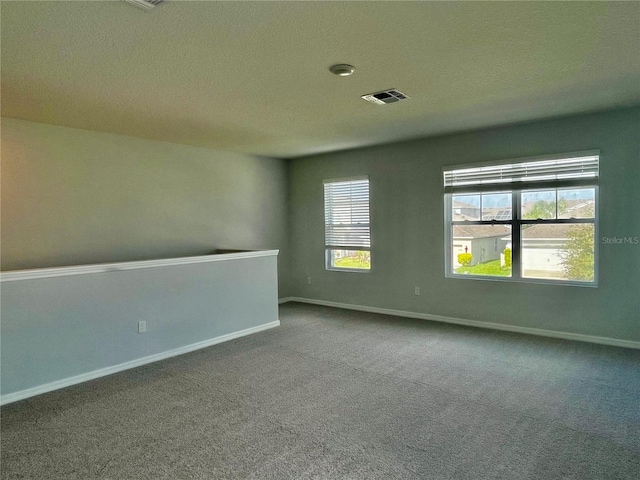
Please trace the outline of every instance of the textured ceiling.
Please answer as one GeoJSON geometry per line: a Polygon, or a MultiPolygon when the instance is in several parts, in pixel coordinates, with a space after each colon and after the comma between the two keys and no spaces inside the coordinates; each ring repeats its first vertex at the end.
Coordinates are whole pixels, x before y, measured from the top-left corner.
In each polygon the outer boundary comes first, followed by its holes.
{"type": "Polygon", "coordinates": [[[1,1],[2,116],[276,157],[290,157],[424,136],[640,103],[640,2],[188,2],[172,0],[146,13],[120,1],[45,2],[1,1]],[[359,96],[387,88],[398,88],[412,99],[382,107],[367,103],[359,96]],[[332,76],[327,67],[340,61],[356,65],[355,75],[345,78],[332,76]]]}

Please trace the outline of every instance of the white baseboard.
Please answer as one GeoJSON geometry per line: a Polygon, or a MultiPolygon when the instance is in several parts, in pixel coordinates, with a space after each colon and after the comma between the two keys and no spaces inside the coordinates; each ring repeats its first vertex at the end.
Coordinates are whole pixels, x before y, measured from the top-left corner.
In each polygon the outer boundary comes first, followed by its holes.
{"type": "Polygon", "coordinates": [[[276,327],[280,325],[280,321],[278,320],[272,322],[243,330],[227,334],[167,351],[133,360],[112,366],[103,368],[82,374],[52,382],[42,385],[0,396],[0,405],[4,405],[10,403],[91,380],[136,367],[194,351],[268,329],[276,327]]]}
{"type": "Polygon", "coordinates": [[[278,301],[279,304],[288,303],[286,302],[294,301],[294,298],[296,297],[283,297],[285,298],[280,298],[278,301]]]}
{"type": "Polygon", "coordinates": [[[620,339],[557,331],[487,322],[414,312],[381,308],[312,299],[299,297],[288,297],[285,299],[281,299],[280,303],[291,301],[339,308],[411,318],[421,319],[454,324],[520,333],[600,344],[635,349],[640,349],[640,342],[620,339]]]}

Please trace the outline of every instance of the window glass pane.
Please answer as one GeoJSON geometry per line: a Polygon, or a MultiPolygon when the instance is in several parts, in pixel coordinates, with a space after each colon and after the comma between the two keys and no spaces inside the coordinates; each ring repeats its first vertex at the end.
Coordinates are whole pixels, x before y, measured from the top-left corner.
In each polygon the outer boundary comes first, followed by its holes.
{"type": "Polygon", "coordinates": [[[329,252],[330,267],[333,268],[356,269],[369,270],[371,267],[370,251],[356,250],[339,250],[331,249],[329,252]]]}
{"type": "Polygon", "coordinates": [[[480,220],[480,195],[452,195],[452,221],[462,221],[467,220],[472,221],[476,221],[480,220]]]}
{"type": "Polygon", "coordinates": [[[500,193],[482,194],[482,220],[510,220],[512,216],[511,214],[512,200],[512,195],[509,191],[508,193],[500,193]]]}
{"type": "Polygon", "coordinates": [[[452,265],[454,274],[471,275],[477,275],[511,277],[511,227],[503,225],[452,225],[452,265]]]}
{"type": "Polygon", "coordinates": [[[592,282],[594,278],[594,224],[536,224],[522,226],[522,274],[523,278],[553,279],[592,282]]]}
{"type": "Polygon", "coordinates": [[[556,219],[556,189],[553,190],[528,191],[522,193],[521,202],[521,214],[523,219],[556,219]]]}
{"type": "Polygon", "coordinates": [[[558,190],[558,218],[594,218],[595,214],[595,188],[584,188],[582,189],[568,189],[558,190]]]}

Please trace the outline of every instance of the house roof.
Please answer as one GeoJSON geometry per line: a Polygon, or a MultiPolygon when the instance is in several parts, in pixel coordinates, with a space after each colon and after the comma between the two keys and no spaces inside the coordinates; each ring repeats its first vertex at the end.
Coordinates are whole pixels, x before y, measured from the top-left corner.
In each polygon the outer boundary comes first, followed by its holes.
{"type": "Polygon", "coordinates": [[[539,239],[543,238],[564,239],[568,238],[570,228],[575,225],[569,224],[536,224],[527,228],[523,228],[522,233],[522,238],[529,239],[539,239]]]}
{"type": "Polygon", "coordinates": [[[499,237],[503,237],[511,234],[511,229],[503,225],[493,225],[489,226],[479,225],[453,225],[453,238],[478,238],[499,237]]]}
{"type": "Polygon", "coordinates": [[[86,1],[79,2],[35,1],[2,2],[1,31],[2,116],[26,120],[275,157],[293,157],[427,136],[640,104],[640,44],[638,40],[639,2],[273,2],[167,1],[147,13],[121,1],[86,1]],[[364,101],[360,96],[395,87],[411,98],[381,107],[364,101]],[[330,65],[345,62],[356,66],[354,75],[344,78],[329,73],[330,65]]]}
{"type": "Polygon", "coordinates": [[[594,213],[595,209],[595,204],[594,200],[567,200],[567,209],[565,213],[559,215],[559,218],[579,218],[592,217],[594,213]]]}
{"type": "MultiPolygon", "coordinates": [[[[511,238],[511,229],[503,225],[492,225],[490,229],[486,226],[476,225],[453,225],[453,238],[476,238],[499,237],[511,238]]],[[[569,237],[569,233],[574,224],[536,224],[522,230],[522,238],[529,239],[540,239],[544,238],[557,239],[565,239],[569,237]]]]}

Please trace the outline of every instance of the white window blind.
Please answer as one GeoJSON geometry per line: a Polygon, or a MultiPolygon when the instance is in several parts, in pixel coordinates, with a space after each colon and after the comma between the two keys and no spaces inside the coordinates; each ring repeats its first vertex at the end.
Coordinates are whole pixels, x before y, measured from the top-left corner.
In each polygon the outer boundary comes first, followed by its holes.
{"type": "Polygon", "coordinates": [[[324,181],[325,238],[325,247],[339,249],[368,250],[370,246],[369,201],[369,179],[355,179],[347,181],[324,181]]]}
{"type": "Polygon", "coordinates": [[[443,171],[445,189],[451,191],[461,187],[488,185],[520,183],[537,183],[549,181],[593,179],[598,177],[599,169],[599,154],[589,154],[550,159],[525,161],[516,163],[497,164],[467,168],[457,168],[447,169],[443,171]]]}

